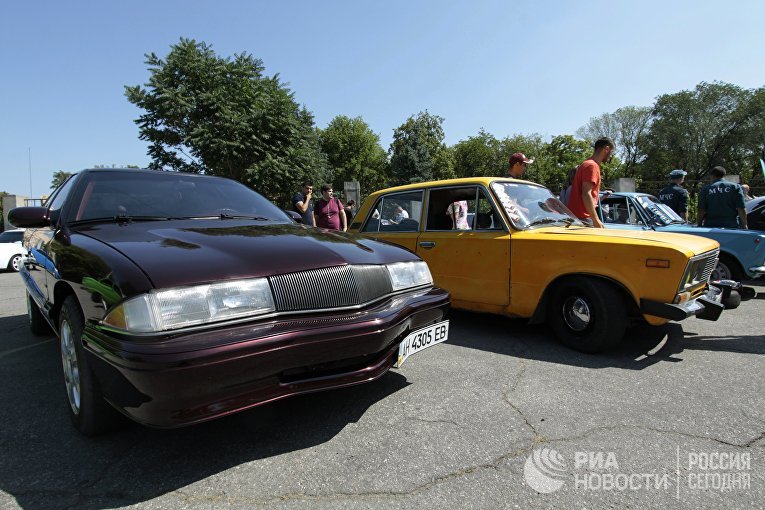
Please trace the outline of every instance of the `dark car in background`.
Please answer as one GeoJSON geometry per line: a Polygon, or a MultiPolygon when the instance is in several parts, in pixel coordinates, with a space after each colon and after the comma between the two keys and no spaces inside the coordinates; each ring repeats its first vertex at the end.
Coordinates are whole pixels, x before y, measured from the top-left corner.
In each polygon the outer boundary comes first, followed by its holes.
{"type": "Polygon", "coordinates": [[[447,338],[449,294],[434,286],[426,263],[405,249],[361,237],[297,225],[279,208],[242,184],[227,179],[183,173],[128,169],[100,169],[79,171],[60,186],[43,207],[19,207],[9,212],[11,224],[27,228],[24,244],[31,254],[20,272],[26,284],[30,328],[39,335],[52,327],[60,342],[65,387],[73,424],[88,436],[107,430],[122,414],[149,426],[172,427],[198,423],[288,396],[372,381],[403,362],[406,356],[447,338]]]}

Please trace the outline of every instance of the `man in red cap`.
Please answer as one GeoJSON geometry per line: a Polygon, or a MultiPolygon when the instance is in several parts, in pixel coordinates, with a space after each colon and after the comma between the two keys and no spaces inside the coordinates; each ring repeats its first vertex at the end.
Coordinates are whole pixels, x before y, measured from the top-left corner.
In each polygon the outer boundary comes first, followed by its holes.
{"type": "Polygon", "coordinates": [[[516,152],[509,157],[509,165],[505,177],[509,177],[519,179],[521,179],[524,172],[525,172],[527,165],[533,163],[534,160],[527,158],[522,152],[516,152]]]}

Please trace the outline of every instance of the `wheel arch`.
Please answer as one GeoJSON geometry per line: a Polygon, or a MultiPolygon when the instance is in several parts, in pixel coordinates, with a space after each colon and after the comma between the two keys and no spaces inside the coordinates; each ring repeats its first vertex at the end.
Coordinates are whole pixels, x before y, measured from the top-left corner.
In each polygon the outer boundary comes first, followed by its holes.
{"type": "Polygon", "coordinates": [[[741,275],[748,276],[746,270],[743,266],[739,257],[730,251],[726,249],[724,249],[721,245],[719,258],[721,261],[724,257],[728,264],[733,264],[734,267],[731,269],[737,269],[741,275]]]}
{"type": "Polygon", "coordinates": [[[50,316],[51,320],[55,325],[57,332],[58,328],[60,313],[65,299],[70,295],[76,295],[74,290],[66,281],[58,281],[54,287],[52,306],[50,310],[50,316]]]}
{"type": "Polygon", "coordinates": [[[560,275],[551,281],[544,290],[542,295],[529,322],[531,324],[540,324],[546,322],[548,306],[554,289],[559,285],[569,280],[576,278],[590,278],[599,280],[609,284],[618,290],[624,301],[628,317],[637,317],[641,316],[639,307],[634,297],[627,288],[627,287],[617,280],[600,274],[584,273],[570,273],[568,274],[560,275]]]}

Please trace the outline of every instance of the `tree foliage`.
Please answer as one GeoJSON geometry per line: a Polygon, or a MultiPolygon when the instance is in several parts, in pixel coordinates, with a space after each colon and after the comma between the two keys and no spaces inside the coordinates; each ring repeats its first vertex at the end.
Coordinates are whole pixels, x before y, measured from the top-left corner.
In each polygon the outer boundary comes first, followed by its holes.
{"type": "Polygon", "coordinates": [[[497,138],[481,129],[477,136],[470,137],[466,140],[459,141],[453,148],[455,165],[454,169],[456,177],[495,176],[503,175],[507,165],[507,161],[503,154],[501,143],[497,138]]]}
{"type": "Polygon", "coordinates": [[[455,176],[454,169],[454,154],[444,143],[443,118],[425,111],[411,117],[403,124],[394,130],[393,140],[389,150],[391,157],[390,165],[394,184],[402,184],[452,178],[455,176]]]}
{"type": "Polygon", "coordinates": [[[145,111],[136,121],[141,139],[149,142],[150,168],[209,174],[230,177],[262,191],[274,198],[286,195],[296,182],[308,177],[324,180],[327,176],[325,160],[320,151],[312,114],[296,103],[290,90],[276,76],[266,76],[262,61],[246,53],[235,54],[233,58],[218,57],[206,43],[181,38],[164,60],[153,53],[145,55],[150,77],[146,86],[125,86],[127,100],[145,111]]]}
{"type": "Polygon", "coordinates": [[[762,126],[765,119],[765,107],[762,90],[746,90],[732,84],[718,83],[701,83],[694,90],[662,95],[657,100],[653,110],[653,122],[647,141],[646,151],[648,155],[644,172],[646,176],[655,177],[663,176],[670,168],[682,168],[689,172],[689,180],[702,180],[713,166],[724,165],[731,173],[740,174],[743,169],[752,167],[760,151],[757,147],[757,131],[762,132],[762,126]]]}
{"type": "Polygon", "coordinates": [[[598,117],[591,118],[589,122],[576,132],[579,137],[592,143],[601,136],[608,136],[613,139],[617,146],[617,153],[622,161],[621,174],[625,177],[634,177],[640,163],[645,159],[645,139],[650,128],[652,117],[652,109],[648,107],[627,106],[619,109],[612,113],[605,113],[598,117]]]}
{"type": "Polygon", "coordinates": [[[72,172],[60,171],[53,172],[51,184],[51,189],[55,189],[63,183],[69,177],[74,174],[72,172]]]}
{"type": "Polygon", "coordinates": [[[336,116],[324,130],[320,130],[320,144],[323,151],[326,155],[328,164],[334,174],[334,186],[341,189],[344,181],[359,181],[363,196],[386,186],[389,180],[389,170],[386,152],[380,144],[380,139],[361,117],[351,118],[344,116],[336,116]]]}

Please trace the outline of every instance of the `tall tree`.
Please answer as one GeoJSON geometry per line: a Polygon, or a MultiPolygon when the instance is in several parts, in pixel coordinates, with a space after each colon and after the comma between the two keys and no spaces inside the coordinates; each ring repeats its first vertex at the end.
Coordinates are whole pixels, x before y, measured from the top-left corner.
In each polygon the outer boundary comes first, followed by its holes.
{"type": "Polygon", "coordinates": [[[148,153],[152,157],[151,168],[220,175],[232,178],[266,192],[271,198],[288,196],[295,183],[309,176],[323,180],[327,172],[325,161],[320,151],[312,115],[296,103],[290,90],[280,82],[278,75],[265,76],[263,62],[246,53],[235,54],[233,58],[218,57],[206,43],[181,38],[164,60],[153,53],[145,55],[150,77],[146,86],[125,86],[127,100],[145,111],[136,121],[140,131],[140,138],[150,143],[148,153]]]}
{"type": "Polygon", "coordinates": [[[387,155],[380,143],[380,139],[361,117],[351,118],[344,116],[336,116],[329,124],[326,129],[320,131],[320,142],[322,150],[326,154],[328,163],[334,173],[334,184],[335,188],[342,188],[343,181],[359,181],[363,196],[386,186],[389,180],[387,155]]]}
{"type": "Polygon", "coordinates": [[[444,143],[443,118],[425,111],[411,117],[403,124],[394,130],[393,141],[390,147],[392,177],[395,184],[401,184],[451,178],[455,176],[454,171],[454,154],[444,143]]]}
{"type": "Polygon", "coordinates": [[[454,169],[457,177],[492,176],[499,176],[503,174],[507,166],[507,160],[503,154],[500,142],[497,138],[481,129],[477,135],[461,141],[453,146],[455,165],[454,169]]]}
{"type": "Polygon", "coordinates": [[[55,189],[65,181],[69,177],[74,174],[72,172],[60,171],[53,172],[51,184],[51,189],[55,189]]]}
{"type": "Polygon", "coordinates": [[[693,90],[663,95],[658,98],[653,110],[653,121],[647,142],[646,178],[662,179],[670,168],[682,168],[689,172],[689,181],[702,180],[713,166],[722,165],[734,173],[740,173],[743,166],[751,169],[754,157],[758,151],[755,133],[762,132],[762,126],[765,121],[765,103],[762,99],[762,90],[747,90],[735,85],[720,82],[710,83],[703,82],[693,90]]]}
{"type": "Polygon", "coordinates": [[[587,124],[577,130],[577,136],[591,142],[602,136],[610,136],[617,145],[617,154],[622,162],[621,175],[632,178],[638,170],[638,164],[645,159],[645,138],[650,129],[652,108],[648,107],[627,106],[619,109],[612,113],[605,113],[598,117],[591,118],[587,124]]]}

